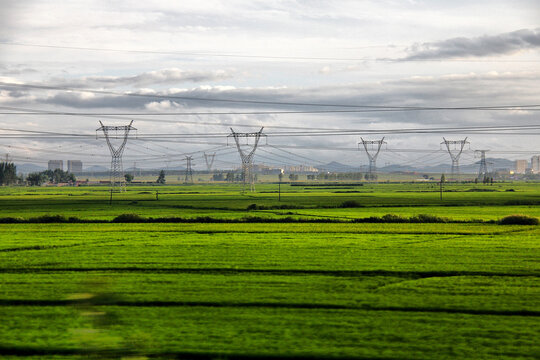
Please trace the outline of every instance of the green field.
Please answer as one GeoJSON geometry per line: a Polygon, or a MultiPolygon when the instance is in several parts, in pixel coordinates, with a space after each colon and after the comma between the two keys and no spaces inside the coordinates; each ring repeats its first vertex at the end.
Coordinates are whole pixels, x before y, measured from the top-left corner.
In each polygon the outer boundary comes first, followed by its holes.
{"type": "Polygon", "coordinates": [[[238,221],[248,216],[276,219],[293,217],[302,223],[51,223],[0,224],[0,359],[138,358],[174,359],[179,358],[345,358],[368,359],[499,358],[536,359],[540,353],[540,226],[504,225],[470,220],[491,221],[514,213],[540,217],[540,184],[514,183],[489,186],[469,184],[448,185],[442,201],[432,184],[366,184],[362,186],[282,186],[282,201],[277,201],[276,184],[260,184],[257,193],[241,195],[239,185],[150,186],[129,188],[125,194],[114,194],[111,206],[106,187],[56,188],[0,188],[0,218],[15,217],[26,219],[47,214],[107,221],[126,213],[149,217],[212,218],[238,221]],[[345,222],[354,219],[395,213],[407,217],[425,213],[448,218],[454,223],[361,223],[345,222]],[[357,208],[340,208],[343,201],[357,201],[357,208]],[[335,223],[315,223],[308,220],[329,219],[335,223]],[[246,210],[253,203],[264,210],[246,210]]]}

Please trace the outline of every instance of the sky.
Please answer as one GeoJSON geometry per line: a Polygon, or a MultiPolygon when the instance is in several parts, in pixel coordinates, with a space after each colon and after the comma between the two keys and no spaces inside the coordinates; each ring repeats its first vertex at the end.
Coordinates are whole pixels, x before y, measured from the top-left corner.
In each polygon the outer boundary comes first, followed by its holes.
{"type": "MultiPolygon", "coordinates": [[[[274,166],[299,164],[314,165],[336,161],[353,166],[368,164],[367,156],[358,149],[358,141],[385,138],[386,144],[377,165],[404,163],[418,165],[427,164],[426,151],[439,151],[442,138],[471,141],[462,162],[475,162],[473,149],[488,149],[494,157],[529,158],[531,154],[517,153],[538,150],[538,131],[522,131],[518,135],[466,133],[395,134],[395,129],[449,127],[539,125],[537,108],[515,107],[503,110],[454,109],[390,111],[388,107],[414,107],[459,108],[528,105],[540,105],[540,4],[535,0],[438,1],[390,0],[320,1],[316,0],[208,1],[22,1],[0,0],[0,113],[0,152],[9,153],[16,163],[28,162],[43,165],[50,159],[81,159],[87,165],[109,165],[110,155],[104,139],[95,137],[100,120],[106,125],[126,125],[135,120],[124,154],[124,169],[136,162],[139,168],[163,168],[183,166],[185,154],[193,154],[196,170],[205,168],[202,152],[216,152],[216,167],[236,168],[240,161],[230,137],[231,127],[238,132],[257,132],[263,125],[266,136],[256,154],[255,162],[274,166]],[[319,129],[374,131],[370,134],[358,135],[314,134],[319,129]],[[70,138],[60,139],[40,132],[72,134],[70,138]],[[373,111],[365,107],[381,106],[386,111],[373,111]],[[399,149],[419,149],[425,152],[406,152],[399,149]],[[9,139],[15,132],[25,138],[9,139]],[[15,115],[8,112],[42,112],[15,115]]],[[[448,155],[438,153],[428,160],[433,163],[450,162],[448,155]]]]}

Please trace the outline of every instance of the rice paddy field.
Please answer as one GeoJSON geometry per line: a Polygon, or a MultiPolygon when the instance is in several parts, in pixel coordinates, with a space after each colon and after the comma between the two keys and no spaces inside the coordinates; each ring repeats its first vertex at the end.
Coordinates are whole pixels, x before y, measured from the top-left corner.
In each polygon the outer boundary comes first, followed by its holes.
{"type": "Polygon", "coordinates": [[[282,184],[279,202],[276,184],[260,184],[256,193],[241,193],[239,185],[136,186],[123,193],[114,193],[112,201],[107,187],[51,188],[0,188],[0,219],[15,219],[21,223],[2,223],[0,235],[0,359],[285,359],[289,358],[384,359],[539,359],[540,345],[540,225],[498,225],[497,220],[514,213],[540,218],[540,183],[505,183],[492,185],[448,184],[441,200],[438,186],[427,184],[282,184]],[[355,220],[383,216],[391,213],[405,219],[423,214],[444,218],[442,222],[420,223],[370,223],[355,220]],[[173,222],[114,222],[115,217],[128,213],[144,218],[177,219],[173,222]],[[59,215],[79,221],[42,223],[43,215],[59,215]]]}

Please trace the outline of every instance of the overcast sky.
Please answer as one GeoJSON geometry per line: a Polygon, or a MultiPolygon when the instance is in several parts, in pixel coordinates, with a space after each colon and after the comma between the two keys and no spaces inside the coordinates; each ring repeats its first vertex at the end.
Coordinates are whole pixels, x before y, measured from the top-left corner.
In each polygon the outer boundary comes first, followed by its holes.
{"type": "MultiPolygon", "coordinates": [[[[125,116],[121,118],[54,115],[0,115],[0,128],[94,135],[101,119],[105,125],[125,125],[132,119],[141,139],[128,141],[124,167],[130,167],[135,159],[141,167],[182,166],[182,154],[226,145],[226,137],[184,139],[167,142],[143,140],[144,134],[202,133],[227,134],[232,123],[237,131],[256,131],[260,125],[271,135],[284,126],[311,128],[360,129],[390,129],[465,126],[538,124],[538,112],[525,110],[367,112],[359,113],[226,115],[230,112],[321,110],[313,107],[267,104],[263,102],[317,103],[350,105],[456,107],[540,104],[540,4],[533,0],[437,1],[374,1],[287,1],[112,1],[0,1],[0,107],[9,108],[86,113],[141,113],[145,116],[125,116]],[[232,103],[184,100],[177,97],[189,97],[259,101],[264,103],[232,103]],[[164,112],[212,112],[220,115],[162,116],[164,112]],[[49,89],[13,86],[8,83],[59,88],[49,89]],[[126,92],[153,96],[119,96],[126,92]],[[66,88],[88,90],[93,92],[61,90],[66,88]]],[[[76,141],[12,139],[1,139],[0,151],[10,153],[18,163],[43,161],[50,159],[81,159],[87,164],[108,164],[108,150],[103,139],[90,138],[76,141]]],[[[316,163],[304,157],[323,162],[336,161],[357,166],[368,162],[361,152],[289,149],[291,155],[266,146],[256,161],[269,164],[316,163]]],[[[513,150],[539,149],[537,135],[474,135],[469,135],[472,149],[513,150]]],[[[356,148],[360,136],[318,136],[286,137],[268,136],[269,145],[356,148]]],[[[387,135],[388,149],[439,149],[443,135],[452,140],[465,138],[461,134],[417,135],[387,135]]],[[[421,154],[386,152],[378,163],[418,162],[421,154]]],[[[218,149],[217,161],[220,167],[231,167],[239,160],[232,147],[218,149]]],[[[202,168],[205,162],[195,153],[197,168],[202,168]]],[[[432,158],[434,163],[449,161],[445,156],[432,158]]],[[[371,140],[383,135],[365,136],[371,140]]],[[[471,154],[465,162],[475,161],[471,154]]]]}

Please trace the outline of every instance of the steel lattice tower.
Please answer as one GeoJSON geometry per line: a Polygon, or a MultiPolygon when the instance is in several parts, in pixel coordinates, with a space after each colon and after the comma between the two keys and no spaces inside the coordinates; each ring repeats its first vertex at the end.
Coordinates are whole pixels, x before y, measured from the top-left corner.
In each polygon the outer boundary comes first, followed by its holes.
{"type": "Polygon", "coordinates": [[[192,162],[192,156],[185,156],[186,164],[186,171],[185,176],[184,183],[193,183],[193,179],[192,162]]]}
{"type": "Polygon", "coordinates": [[[369,159],[369,169],[368,174],[369,172],[370,178],[376,171],[376,161],[380,151],[383,144],[386,144],[384,137],[380,140],[369,141],[362,138],[361,137],[361,141],[358,145],[362,144],[369,159]],[[371,154],[370,151],[375,151],[371,154]]]}
{"type": "Polygon", "coordinates": [[[480,181],[484,181],[486,178],[488,174],[487,164],[485,155],[488,150],[477,150],[476,149],[475,154],[480,156],[480,162],[478,175],[477,179],[480,181]]]}
{"type": "Polygon", "coordinates": [[[258,132],[250,133],[241,133],[235,132],[231,127],[231,134],[227,137],[233,137],[235,141],[242,163],[242,172],[243,188],[243,192],[245,192],[247,182],[250,186],[250,191],[255,191],[254,179],[253,174],[253,158],[259,142],[261,136],[267,136],[261,133],[265,127],[261,127],[261,128],[258,132]],[[254,138],[254,142],[249,152],[244,152],[241,147],[240,140],[243,136],[247,139],[251,137],[254,138]]]}
{"type": "Polygon", "coordinates": [[[469,144],[467,137],[463,140],[459,140],[455,141],[447,140],[443,136],[443,141],[440,145],[445,144],[452,161],[451,174],[452,179],[457,180],[457,177],[459,177],[459,160],[464,148],[466,144],[469,144]],[[450,146],[453,145],[453,147],[450,146]]]}
{"type": "Polygon", "coordinates": [[[211,154],[204,153],[204,156],[208,171],[209,172],[213,171],[212,170],[212,166],[214,162],[216,153],[215,152],[211,154]]]}
{"type": "MultiPolygon", "coordinates": [[[[122,162],[122,157],[130,130],[138,130],[132,126],[133,121],[132,120],[128,126],[105,126],[100,120],[101,127],[95,130],[97,131],[102,130],[111,154],[110,184],[112,189],[119,186],[120,191],[125,191],[125,181],[122,162]],[[121,138],[122,142],[117,146],[113,145],[111,141],[111,137],[116,139],[121,138]],[[109,132],[114,132],[114,135],[113,135],[109,132]]],[[[97,132],[96,137],[97,139],[97,132]]]]}

